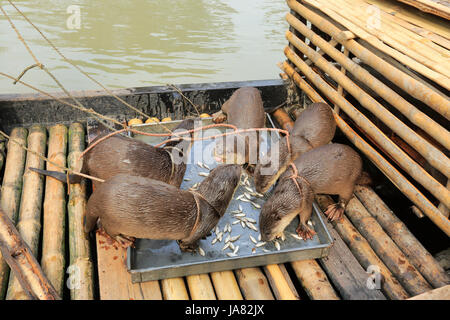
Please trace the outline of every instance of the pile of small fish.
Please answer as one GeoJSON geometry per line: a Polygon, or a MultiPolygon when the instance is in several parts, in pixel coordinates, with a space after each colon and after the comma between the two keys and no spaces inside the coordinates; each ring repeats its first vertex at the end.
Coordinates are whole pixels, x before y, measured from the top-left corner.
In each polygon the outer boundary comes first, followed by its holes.
{"type": "MultiPolygon", "coordinates": [[[[259,231],[256,225],[257,221],[251,217],[247,217],[241,204],[238,204],[238,209],[231,211],[231,215],[235,220],[230,223],[226,223],[222,231],[217,225],[214,231],[215,235],[211,242],[212,246],[223,241],[224,239],[224,245],[221,250],[224,251],[228,249],[232,251],[225,254],[229,257],[234,257],[238,256],[239,246],[234,244],[234,242],[241,238],[241,234],[239,234],[232,236],[232,229],[233,225],[239,225],[243,228],[248,228],[256,232],[259,231]]],[[[235,200],[250,203],[255,209],[261,209],[261,205],[255,202],[257,198],[261,199],[265,196],[252,189],[248,174],[244,172],[242,175],[243,179],[239,183],[246,191],[235,198],[235,200]]],[[[249,239],[254,245],[251,251],[254,254],[257,248],[261,248],[264,253],[272,252],[263,247],[269,243],[261,241],[261,234],[256,237],[249,235],[249,239]]],[[[197,166],[204,169],[211,170],[211,168],[204,163],[200,162],[197,162],[197,166]]],[[[281,250],[281,245],[279,240],[275,240],[272,242],[278,251],[281,250]]],[[[294,233],[289,233],[295,240],[303,240],[303,238],[294,233]]],[[[199,181],[189,188],[189,190],[197,190],[200,183],[199,181]]],[[[197,251],[201,256],[205,256],[205,251],[200,246],[197,251]]],[[[210,172],[198,172],[199,176],[207,177],[210,172]]],[[[284,233],[280,237],[281,242],[285,241],[284,233]]],[[[184,181],[191,181],[191,179],[185,178],[184,181]]],[[[307,223],[312,226],[311,220],[307,223]]]]}

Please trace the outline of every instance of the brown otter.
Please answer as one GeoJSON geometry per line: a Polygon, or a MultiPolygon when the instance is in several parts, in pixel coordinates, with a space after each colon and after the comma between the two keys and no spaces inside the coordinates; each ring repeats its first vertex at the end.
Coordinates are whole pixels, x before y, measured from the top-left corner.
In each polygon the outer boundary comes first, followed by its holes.
{"type": "MultiPolygon", "coordinates": [[[[221,112],[226,115],[227,123],[235,126],[239,129],[265,128],[265,112],[263,106],[263,102],[259,90],[253,87],[244,87],[236,90],[228,100],[222,105],[221,112]]],[[[232,135],[216,140],[215,156],[224,162],[240,164],[249,163],[256,163],[259,150],[259,136],[258,132],[254,131],[255,132],[243,133],[236,135],[232,135]]]]}
{"type": "Polygon", "coordinates": [[[180,248],[184,251],[190,251],[197,248],[199,239],[205,237],[216,225],[225,212],[240,181],[241,169],[240,165],[221,165],[210,172],[210,175],[201,182],[197,192],[182,190],[157,180],[141,177],[119,174],[107,180],[96,188],[88,201],[85,228],[86,233],[92,230],[98,218],[106,233],[122,243],[129,244],[130,238],[162,239],[179,240],[180,248]]]}
{"type": "MultiPolygon", "coordinates": [[[[168,183],[177,187],[181,185],[186,168],[187,151],[190,145],[190,141],[175,141],[167,143],[163,148],[156,148],[144,142],[128,137],[120,135],[115,135],[101,142],[97,145],[84,156],[81,172],[106,180],[117,174],[126,174],[145,177],[154,179],[168,183]]],[[[67,182],[67,177],[65,173],[29,168],[32,170],[39,173],[50,176],[62,182],[67,182]]],[[[194,119],[186,119],[179,124],[173,131],[178,132],[185,130],[192,130],[194,127],[194,119]]],[[[70,174],[69,177],[69,183],[80,183],[82,176],[70,174]]],[[[93,144],[107,134],[97,136],[92,142],[93,144]]],[[[99,183],[93,180],[93,185],[95,189],[99,183]]]]}
{"type": "Polygon", "coordinates": [[[260,216],[260,227],[262,239],[266,241],[270,241],[279,236],[297,214],[300,218],[300,222],[296,232],[305,239],[311,239],[315,232],[307,226],[307,222],[310,218],[315,194],[324,194],[339,195],[339,203],[329,206],[325,213],[330,220],[336,220],[342,217],[345,207],[352,196],[355,185],[362,172],[362,161],[358,153],[348,146],[340,144],[329,144],[308,151],[294,161],[295,168],[289,167],[281,177],[273,193],[263,206],[260,216]]]}
{"type": "Polygon", "coordinates": [[[287,142],[287,138],[283,137],[273,151],[272,148],[256,167],[254,175],[256,191],[264,194],[274,184],[279,177],[286,169],[289,163],[295,160],[302,154],[312,149],[329,143],[333,139],[336,129],[336,125],[331,108],[326,103],[313,103],[302,112],[297,118],[292,129],[289,132],[290,154],[287,142]]]}

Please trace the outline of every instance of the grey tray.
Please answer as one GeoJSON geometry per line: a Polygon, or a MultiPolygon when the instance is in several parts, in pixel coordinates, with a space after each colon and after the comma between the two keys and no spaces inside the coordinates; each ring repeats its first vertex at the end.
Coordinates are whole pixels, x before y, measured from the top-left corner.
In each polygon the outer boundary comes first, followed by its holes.
{"type": "MultiPolygon", "coordinates": [[[[327,255],[329,248],[332,244],[332,239],[319,212],[318,206],[314,203],[311,221],[312,226],[317,233],[312,240],[305,241],[294,238],[291,234],[295,234],[295,230],[298,224],[298,218],[294,219],[285,231],[286,241],[277,240],[280,244],[280,250],[276,249],[274,243],[269,243],[252,251],[255,245],[250,239],[250,234],[258,241],[259,231],[255,231],[247,227],[243,228],[240,223],[232,225],[232,221],[236,221],[231,212],[237,210],[240,206],[247,217],[257,220],[255,226],[259,230],[258,223],[260,210],[248,202],[243,202],[235,198],[247,191],[241,184],[236,191],[232,200],[226,212],[217,225],[222,232],[226,224],[230,223],[232,227],[231,236],[241,235],[233,244],[240,247],[236,257],[229,257],[225,254],[233,251],[230,249],[222,250],[226,236],[230,233],[225,233],[221,241],[212,245],[212,241],[216,236],[214,231],[205,239],[200,241],[200,247],[205,251],[205,257],[197,253],[181,252],[177,243],[172,240],[159,240],[137,239],[134,248],[129,248],[127,256],[127,266],[133,282],[140,282],[205,273],[272,264],[284,263],[290,261],[319,258],[327,255]]],[[[187,181],[183,181],[180,189],[187,189],[205,178],[197,174],[200,172],[208,172],[208,170],[197,166],[198,161],[205,163],[211,170],[218,165],[210,154],[214,143],[211,139],[202,143],[195,142],[190,151],[185,177],[187,181]],[[206,148],[207,152],[203,152],[206,148]]],[[[138,129],[149,132],[161,132],[161,128],[154,125],[141,125],[138,129]]],[[[163,139],[139,135],[135,137],[151,144],[159,143],[163,139]]],[[[251,200],[262,206],[264,202],[270,195],[270,191],[262,198],[255,198],[251,200]]],[[[261,149],[265,151],[265,146],[271,145],[269,139],[263,139],[261,149]]],[[[203,126],[211,123],[211,119],[203,119],[203,126]]],[[[249,177],[250,187],[254,190],[253,180],[249,177]]],[[[175,126],[176,122],[166,124],[169,128],[175,126]]],[[[273,125],[268,117],[268,126],[273,125]]]]}

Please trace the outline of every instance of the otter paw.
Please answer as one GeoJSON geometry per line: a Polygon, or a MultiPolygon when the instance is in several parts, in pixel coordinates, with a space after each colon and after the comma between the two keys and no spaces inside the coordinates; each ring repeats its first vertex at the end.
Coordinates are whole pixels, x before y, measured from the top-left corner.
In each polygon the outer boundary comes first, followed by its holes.
{"type": "Polygon", "coordinates": [[[179,246],[181,251],[184,252],[194,252],[198,249],[199,245],[198,242],[192,243],[186,243],[180,240],[177,240],[177,242],[179,246]]]}
{"type": "Polygon", "coordinates": [[[314,235],[317,233],[312,229],[305,225],[299,225],[296,230],[297,234],[305,240],[311,239],[312,240],[314,235]]]}
{"type": "Polygon", "coordinates": [[[341,205],[343,204],[333,204],[329,206],[328,206],[327,210],[324,213],[328,218],[331,221],[339,221],[343,219],[344,211],[344,207],[341,205]]]}
{"type": "Polygon", "coordinates": [[[225,122],[227,118],[225,114],[218,114],[220,115],[213,114],[213,118],[212,121],[216,124],[223,123],[225,122]]]}
{"type": "Polygon", "coordinates": [[[122,235],[119,235],[115,237],[115,240],[124,248],[133,247],[134,249],[134,243],[136,239],[134,237],[130,237],[122,235]]]}

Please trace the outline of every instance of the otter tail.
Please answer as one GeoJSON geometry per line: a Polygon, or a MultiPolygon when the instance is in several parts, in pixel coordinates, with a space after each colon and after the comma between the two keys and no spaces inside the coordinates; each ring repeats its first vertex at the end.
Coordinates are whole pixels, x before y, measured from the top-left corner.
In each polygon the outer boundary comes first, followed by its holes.
{"type": "MultiPolygon", "coordinates": [[[[67,183],[67,176],[66,174],[62,172],[45,170],[40,169],[31,167],[28,168],[33,171],[43,175],[52,177],[64,183],[67,183]]],[[[68,179],[70,184],[74,184],[82,182],[81,181],[81,176],[70,174],[68,179]]]]}
{"type": "Polygon", "coordinates": [[[357,185],[359,185],[368,186],[373,184],[373,181],[369,174],[365,171],[362,171],[361,175],[358,178],[355,183],[357,185]]]}

